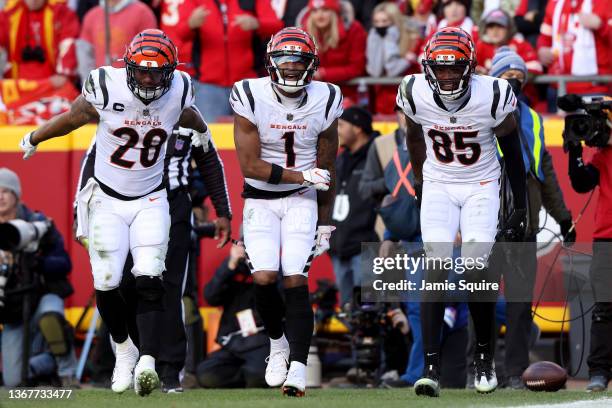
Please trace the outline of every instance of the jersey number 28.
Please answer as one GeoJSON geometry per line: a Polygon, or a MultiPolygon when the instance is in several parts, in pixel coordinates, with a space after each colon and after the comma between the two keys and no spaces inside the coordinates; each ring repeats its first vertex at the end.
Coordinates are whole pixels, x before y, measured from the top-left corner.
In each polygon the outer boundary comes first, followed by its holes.
{"type": "MultiPolygon", "coordinates": [[[[148,131],[145,135],[142,142],[143,146],[140,150],[140,164],[146,168],[153,166],[158,160],[163,144],[167,140],[167,135],[166,131],[160,128],[155,128],[148,131]]],[[[123,127],[115,130],[112,134],[124,140],[127,136],[127,143],[118,147],[111,156],[110,161],[112,163],[125,168],[132,168],[136,162],[124,159],[123,156],[129,149],[134,148],[140,139],[140,135],[135,129],[127,127],[123,127]]]]}
{"type": "Polygon", "coordinates": [[[450,163],[456,159],[463,165],[473,165],[478,159],[481,152],[481,148],[480,144],[476,142],[466,143],[466,139],[476,138],[478,131],[458,132],[454,132],[453,134],[455,149],[464,151],[468,149],[471,149],[471,154],[463,153],[456,154],[456,158],[451,147],[453,142],[448,134],[431,128],[428,132],[428,136],[432,139],[433,145],[433,150],[436,157],[441,163],[450,163]]]}

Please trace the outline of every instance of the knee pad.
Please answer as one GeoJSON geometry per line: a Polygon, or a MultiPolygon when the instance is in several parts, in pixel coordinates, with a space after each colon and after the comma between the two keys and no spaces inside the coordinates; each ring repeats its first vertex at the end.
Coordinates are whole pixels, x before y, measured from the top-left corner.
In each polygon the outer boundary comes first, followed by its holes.
{"type": "Polygon", "coordinates": [[[42,335],[49,347],[51,353],[55,356],[62,356],[67,355],[71,348],[72,328],[66,321],[62,315],[56,312],[47,312],[42,315],[38,322],[38,326],[42,335]]]}
{"type": "Polygon", "coordinates": [[[136,276],[136,289],[138,296],[138,300],[137,313],[139,314],[154,311],[163,311],[163,302],[162,302],[164,291],[163,285],[161,279],[158,277],[142,276],[136,276]]]}

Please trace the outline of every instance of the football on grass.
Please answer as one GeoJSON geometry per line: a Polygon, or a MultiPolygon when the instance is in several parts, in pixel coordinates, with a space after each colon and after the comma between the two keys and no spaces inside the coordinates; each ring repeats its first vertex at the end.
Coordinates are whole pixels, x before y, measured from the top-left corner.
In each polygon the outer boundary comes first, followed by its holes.
{"type": "Polygon", "coordinates": [[[524,371],[522,378],[527,388],[533,391],[557,391],[565,386],[567,378],[567,371],[553,362],[545,361],[541,361],[532,364],[524,371]]]}

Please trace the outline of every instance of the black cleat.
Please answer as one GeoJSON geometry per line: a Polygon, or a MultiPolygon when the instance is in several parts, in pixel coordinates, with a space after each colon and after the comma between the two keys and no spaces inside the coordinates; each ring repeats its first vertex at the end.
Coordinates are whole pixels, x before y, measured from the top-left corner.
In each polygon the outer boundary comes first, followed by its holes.
{"type": "Polygon", "coordinates": [[[440,393],[439,376],[439,370],[437,366],[429,365],[423,377],[416,381],[414,385],[415,394],[420,396],[439,397],[440,393]]]}
{"type": "Polygon", "coordinates": [[[481,353],[477,353],[474,358],[474,386],[477,392],[482,393],[490,393],[496,390],[498,384],[495,370],[495,366],[492,358],[489,354],[481,353]]]}

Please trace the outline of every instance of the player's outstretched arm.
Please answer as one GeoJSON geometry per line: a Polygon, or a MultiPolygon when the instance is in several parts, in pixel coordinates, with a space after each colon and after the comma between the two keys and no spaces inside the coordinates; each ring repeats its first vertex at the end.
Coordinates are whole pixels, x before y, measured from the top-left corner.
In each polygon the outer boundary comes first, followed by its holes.
{"type": "Polygon", "coordinates": [[[261,148],[257,127],[247,119],[235,113],[234,118],[234,140],[242,173],[245,178],[250,178],[267,182],[274,184],[303,184],[304,180],[302,172],[293,171],[277,166],[273,172],[273,165],[265,161],[260,158],[261,148]]]}
{"type": "Polygon", "coordinates": [[[407,125],[406,138],[407,147],[410,155],[410,159],[417,184],[422,184],[423,180],[422,168],[426,157],[426,145],[421,125],[414,122],[409,116],[405,115],[407,125]]]}
{"type": "Polygon", "coordinates": [[[333,205],[335,198],[335,189],[336,171],[335,164],[338,148],[338,120],[336,119],[329,127],[329,128],[320,134],[318,138],[317,151],[317,167],[329,171],[330,177],[329,189],[325,191],[317,191],[318,215],[318,225],[329,225],[331,221],[331,214],[333,205]]]}
{"type": "Polygon", "coordinates": [[[514,114],[510,113],[505,118],[502,123],[492,130],[498,139],[499,145],[503,153],[506,167],[513,195],[514,209],[526,209],[526,174],[516,120],[514,114]]]}
{"type": "Polygon", "coordinates": [[[204,120],[198,110],[194,109],[195,105],[184,109],[181,114],[179,118],[178,125],[181,127],[192,129],[196,131],[201,133],[205,133],[208,129],[208,128],[204,120]]]}
{"type": "Polygon", "coordinates": [[[20,143],[20,147],[25,151],[24,158],[25,160],[34,153],[38,144],[52,138],[63,136],[77,129],[90,122],[99,120],[99,115],[95,108],[86,100],[84,96],[80,95],[73,102],[69,111],[61,114],[53,118],[36,130],[27,134],[20,143]]]}

